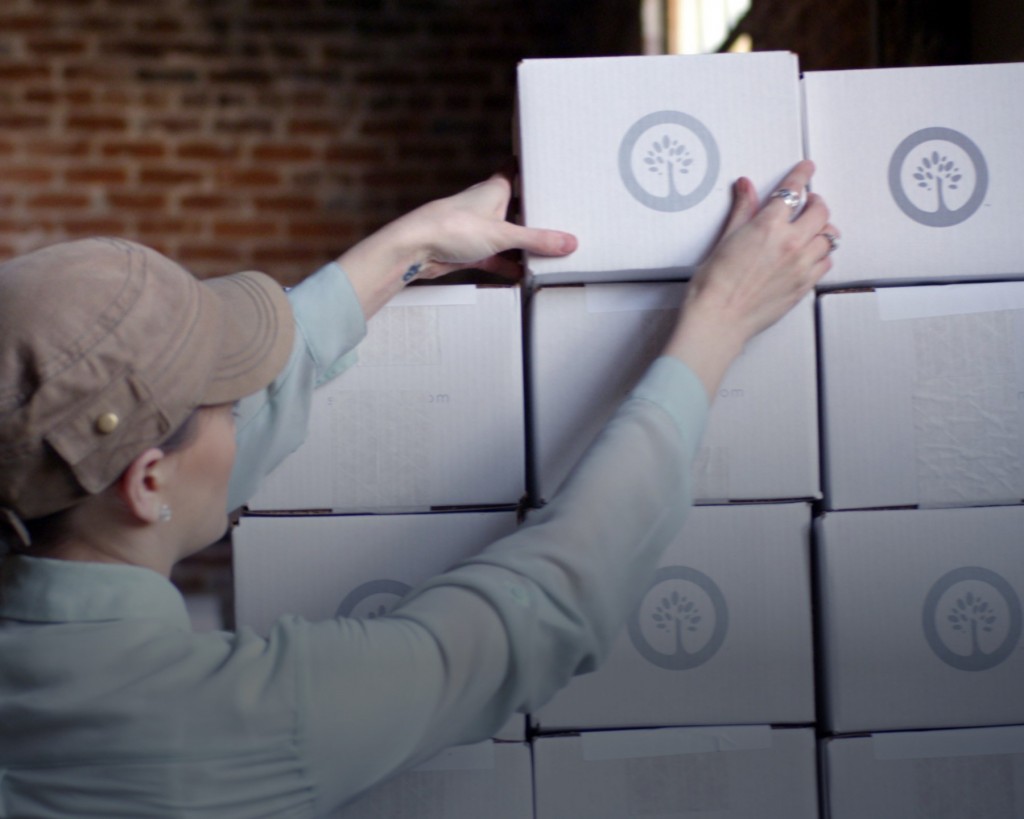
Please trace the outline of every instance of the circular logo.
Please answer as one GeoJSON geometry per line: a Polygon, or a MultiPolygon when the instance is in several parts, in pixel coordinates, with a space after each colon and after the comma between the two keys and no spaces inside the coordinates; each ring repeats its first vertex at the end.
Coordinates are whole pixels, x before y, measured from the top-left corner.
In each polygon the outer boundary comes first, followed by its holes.
{"type": "Polygon", "coordinates": [[[1022,609],[1018,595],[1005,579],[993,571],[979,567],[964,567],[949,572],[941,577],[928,592],[923,607],[923,626],[925,638],[933,651],[942,661],[955,668],[967,671],[984,671],[1000,664],[1010,656],[1019,641],[1022,627],[1022,609]]]}
{"type": "Polygon", "coordinates": [[[719,149],[710,131],[696,118],[678,111],[659,111],[644,116],[628,130],[619,146],[619,172],[626,189],[637,201],[649,208],[665,212],[675,212],[691,208],[707,197],[717,180],[720,164],[719,149]]]}
{"type": "Polygon", "coordinates": [[[658,667],[670,670],[684,670],[697,667],[711,659],[723,644],[728,628],[728,612],[724,596],[710,577],[692,568],[681,566],[668,566],[660,569],[628,625],[629,638],[641,656],[658,667]]]}
{"type": "Polygon", "coordinates": [[[984,157],[975,143],[962,133],[949,128],[931,127],[913,132],[899,144],[889,163],[889,187],[896,204],[908,217],[921,224],[934,227],[949,227],[963,222],[975,213],[981,205],[987,192],[988,172],[984,157]]]}
{"type": "Polygon", "coordinates": [[[336,616],[371,619],[388,614],[400,600],[411,590],[411,586],[399,581],[383,579],[368,581],[355,588],[340,603],[336,612],[336,616]]]}

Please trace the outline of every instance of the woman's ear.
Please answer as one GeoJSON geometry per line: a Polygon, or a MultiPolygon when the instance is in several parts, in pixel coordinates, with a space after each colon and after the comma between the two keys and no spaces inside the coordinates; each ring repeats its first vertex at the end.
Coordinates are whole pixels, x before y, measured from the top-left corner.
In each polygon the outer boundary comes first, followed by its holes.
{"type": "Polygon", "coordinates": [[[150,448],[135,458],[125,470],[115,484],[117,495],[130,515],[140,523],[153,524],[159,521],[166,491],[169,465],[166,454],[160,448],[150,448]]]}

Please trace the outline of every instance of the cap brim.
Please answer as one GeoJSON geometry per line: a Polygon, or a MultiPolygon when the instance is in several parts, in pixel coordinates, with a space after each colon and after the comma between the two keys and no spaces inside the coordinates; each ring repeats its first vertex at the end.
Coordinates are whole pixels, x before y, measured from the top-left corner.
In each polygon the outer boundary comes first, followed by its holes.
{"type": "Polygon", "coordinates": [[[223,331],[221,354],[202,401],[205,406],[235,402],[266,387],[278,376],[291,355],[295,331],[290,304],[280,285],[267,275],[252,270],[227,276],[205,280],[203,286],[210,288],[218,298],[222,308],[223,331]]]}

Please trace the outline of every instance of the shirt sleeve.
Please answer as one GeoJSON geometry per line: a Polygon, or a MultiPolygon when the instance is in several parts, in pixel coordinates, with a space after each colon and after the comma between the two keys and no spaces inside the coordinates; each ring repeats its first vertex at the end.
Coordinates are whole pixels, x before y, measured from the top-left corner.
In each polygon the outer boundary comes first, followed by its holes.
{"type": "Polygon", "coordinates": [[[302,626],[306,661],[304,734],[307,756],[326,808],[349,799],[392,773],[423,761],[444,747],[492,737],[514,711],[526,712],[542,705],[576,674],[596,669],[645,591],[663,553],[679,534],[691,502],[691,466],[707,418],[708,398],[698,378],[680,360],[658,358],[601,433],[555,498],[546,507],[532,512],[523,527],[475,556],[415,589],[390,616],[371,620],[340,619],[302,626]]]}
{"type": "Polygon", "coordinates": [[[293,309],[297,331],[291,356],[281,373],[266,389],[239,402],[236,411],[237,454],[229,486],[228,510],[237,509],[250,499],[264,477],[305,441],[314,389],[336,377],[356,361],[355,346],[366,336],[366,323],[361,306],[346,274],[336,262],[331,262],[290,290],[288,296],[293,309]]]}

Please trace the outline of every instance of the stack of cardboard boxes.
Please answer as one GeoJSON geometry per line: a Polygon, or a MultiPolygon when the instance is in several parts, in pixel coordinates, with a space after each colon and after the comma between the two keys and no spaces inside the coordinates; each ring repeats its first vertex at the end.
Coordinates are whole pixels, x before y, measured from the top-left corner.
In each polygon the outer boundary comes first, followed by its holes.
{"type": "Polygon", "coordinates": [[[846,240],[818,302],[823,416],[824,512],[817,522],[819,635],[823,712],[823,779],[832,818],[978,815],[1008,817],[1024,813],[1024,727],[1024,716],[1024,644],[1020,643],[1024,563],[1024,250],[1017,193],[1024,174],[1014,134],[1024,127],[1024,65],[813,73],[805,76],[807,149],[819,168],[814,187],[827,198],[846,240]]]}
{"type": "Polygon", "coordinates": [[[714,816],[729,819],[953,816],[966,798],[989,817],[1018,816],[1024,805],[1024,704],[1024,645],[1020,641],[1024,561],[1024,233],[1011,221],[1024,172],[1013,147],[1024,126],[1024,65],[800,75],[794,54],[528,61],[520,67],[518,129],[526,223],[576,232],[581,249],[565,259],[531,258],[524,291],[498,288],[435,286],[409,289],[372,320],[356,366],[317,393],[308,443],[271,475],[235,534],[237,624],[266,632],[278,615],[373,617],[388,610],[410,586],[515,529],[518,514],[546,503],[672,328],[690,273],[714,243],[730,203],[732,180],[746,174],[765,197],[803,155],[817,161],[814,188],[825,196],[844,237],[826,286],[751,343],[722,383],[695,467],[696,507],[601,669],[578,678],[526,722],[514,719],[493,742],[459,750],[398,778],[342,815],[473,816],[524,817],[714,816]]]}

